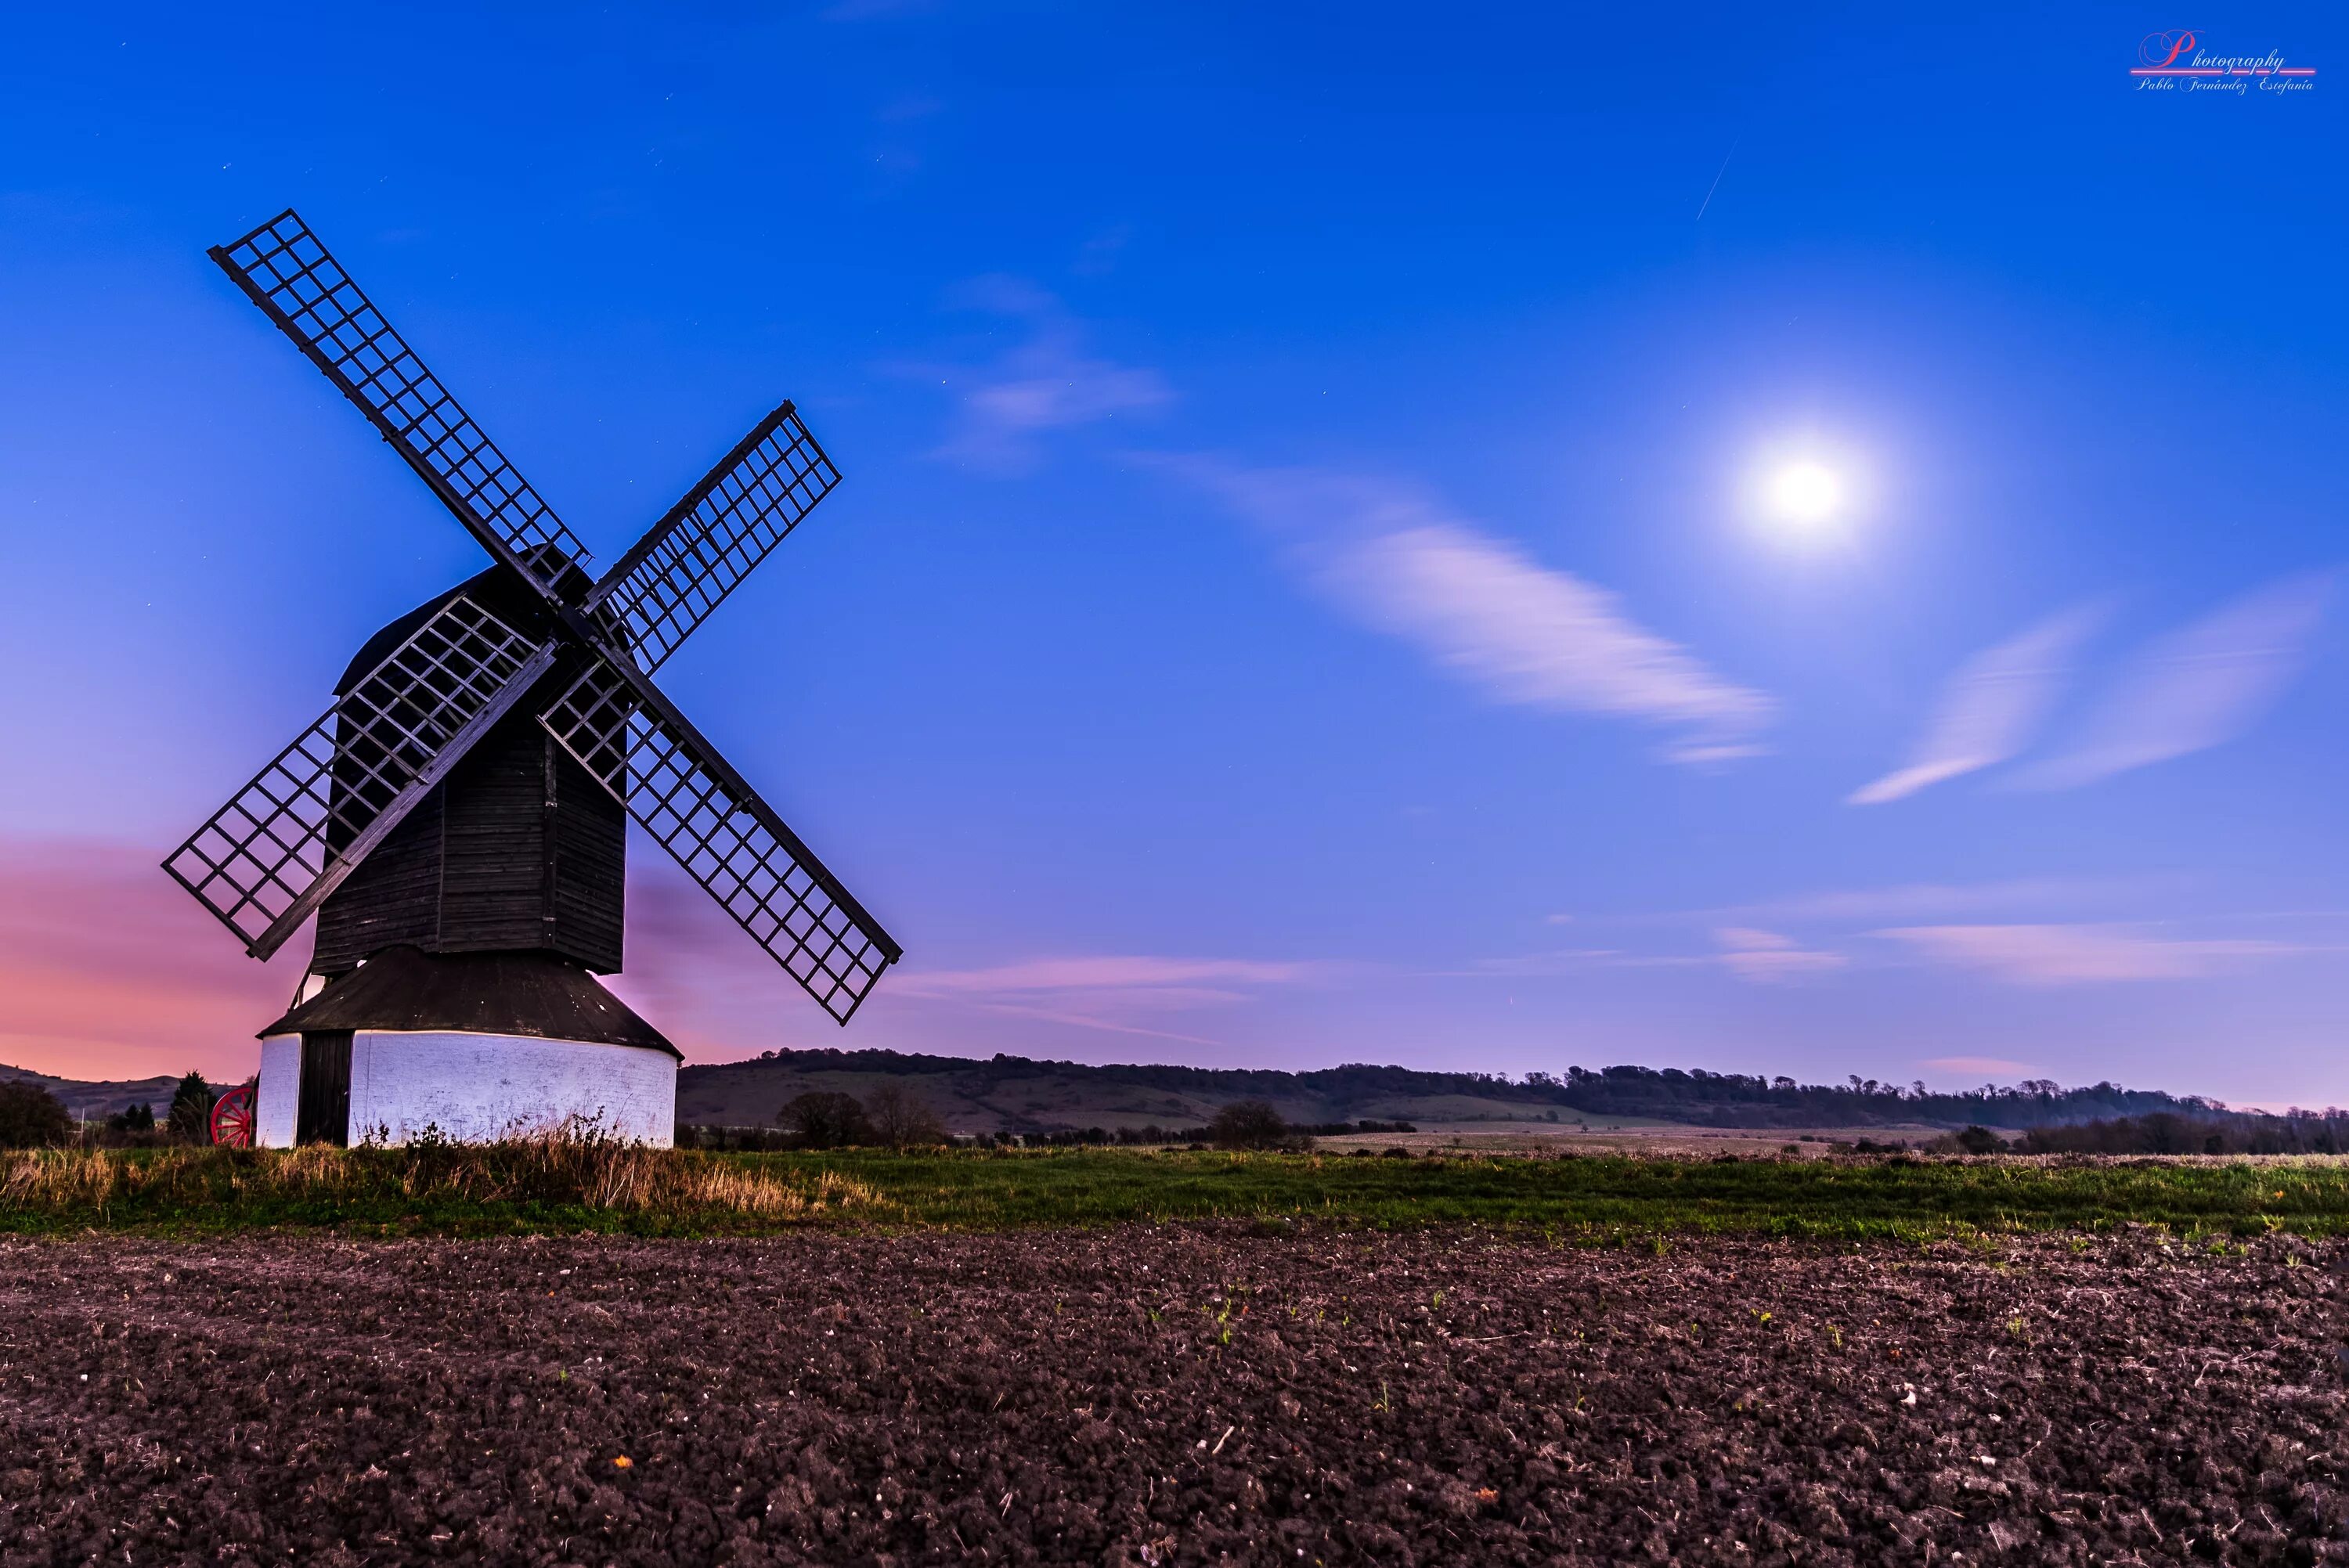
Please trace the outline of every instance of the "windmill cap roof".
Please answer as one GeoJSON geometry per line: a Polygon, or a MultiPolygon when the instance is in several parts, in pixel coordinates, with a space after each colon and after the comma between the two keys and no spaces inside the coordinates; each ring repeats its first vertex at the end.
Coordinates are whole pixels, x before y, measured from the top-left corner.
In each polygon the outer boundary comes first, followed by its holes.
{"type": "MultiPolygon", "coordinates": [[[[552,624],[539,598],[502,565],[494,565],[444,591],[382,627],[359,647],[334,689],[336,696],[344,695],[450,601],[460,594],[527,634],[541,635],[552,624]]],[[[566,562],[562,564],[561,582],[566,593],[584,593],[590,582],[577,567],[566,562]]]]}
{"type": "Polygon", "coordinates": [[[516,1036],[657,1049],[681,1059],[681,1051],[582,967],[550,954],[523,952],[429,954],[400,944],[382,951],[258,1033],[261,1037],[313,1031],[451,1032],[516,1036]]]}

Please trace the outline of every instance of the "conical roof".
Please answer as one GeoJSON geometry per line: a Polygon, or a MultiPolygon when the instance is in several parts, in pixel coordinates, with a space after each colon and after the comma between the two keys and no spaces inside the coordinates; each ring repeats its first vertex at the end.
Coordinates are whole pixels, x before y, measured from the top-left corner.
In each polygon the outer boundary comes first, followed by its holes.
{"type": "Polygon", "coordinates": [[[261,1037],[319,1030],[452,1032],[520,1036],[657,1049],[681,1058],[676,1047],[580,966],[549,954],[523,952],[427,954],[410,945],[388,947],[259,1032],[261,1037]]]}

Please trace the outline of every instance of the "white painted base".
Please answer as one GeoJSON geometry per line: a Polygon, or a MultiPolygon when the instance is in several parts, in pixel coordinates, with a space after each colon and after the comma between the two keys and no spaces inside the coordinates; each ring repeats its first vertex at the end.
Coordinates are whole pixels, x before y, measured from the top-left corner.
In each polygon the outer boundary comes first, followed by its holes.
{"type": "Polygon", "coordinates": [[[262,1041],[254,1132],[255,1141],[261,1147],[291,1148],[295,1143],[302,1040],[297,1034],[270,1037],[262,1041]]]}
{"type": "MultiPolygon", "coordinates": [[[[348,1143],[405,1144],[430,1130],[454,1142],[487,1142],[558,1130],[567,1124],[592,1134],[663,1148],[673,1145],[677,1060],[666,1052],[633,1047],[494,1035],[360,1031],[352,1041],[348,1143]]],[[[299,1093],[300,1041],[289,1036],[264,1040],[257,1135],[266,1147],[291,1146],[299,1093]]]]}

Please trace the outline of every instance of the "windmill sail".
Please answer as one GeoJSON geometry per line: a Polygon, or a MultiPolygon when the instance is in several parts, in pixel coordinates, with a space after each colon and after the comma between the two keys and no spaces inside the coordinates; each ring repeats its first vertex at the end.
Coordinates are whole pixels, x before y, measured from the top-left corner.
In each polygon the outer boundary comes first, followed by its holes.
{"type": "Polygon", "coordinates": [[[369,419],[492,555],[516,566],[545,593],[554,591],[564,568],[587,560],[585,549],[427,367],[303,222],[291,209],[245,236],[208,253],[268,316],[369,419]]]}
{"type": "Polygon", "coordinates": [[[502,716],[522,699],[555,660],[554,645],[535,643],[460,595],[445,604],[261,770],[164,862],[165,869],[240,938],[255,958],[268,957],[502,716]]]}
{"type": "Polygon", "coordinates": [[[585,603],[647,674],[656,669],[839,481],[839,472],[787,402],[768,416],[615,565],[585,603]]]}
{"type": "MultiPolygon", "coordinates": [[[[168,859],[166,868],[260,957],[273,953],[559,660],[571,686],[535,718],[547,733],[505,772],[507,752],[483,753],[482,778],[494,779],[468,797],[482,819],[514,820],[510,773],[542,782],[524,850],[493,857],[497,897],[441,870],[435,941],[445,940],[448,901],[465,903],[464,942],[540,911],[525,949],[580,953],[543,940],[551,932],[595,957],[600,931],[616,965],[625,835],[619,816],[595,791],[562,792],[556,763],[566,751],[843,1025],[903,950],[649,680],[655,670],[838,483],[840,473],[787,402],[770,414],[592,587],[584,547],[427,367],[296,214],[290,210],[211,256],[367,418],[531,599],[517,606],[484,588],[491,600],[552,640],[523,635],[461,593],[448,601],[168,859]],[[516,864],[539,864],[536,903],[505,886],[516,864]]],[[[347,892],[354,908],[413,869],[390,853],[347,892]]],[[[364,926],[371,940],[398,923],[364,926]]]]}
{"type": "Polygon", "coordinates": [[[843,1026],[902,949],[781,819],[651,686],[599,659],[540,718],[554,738],[626,805],[629,812],[727,912],[843,1026]]]}

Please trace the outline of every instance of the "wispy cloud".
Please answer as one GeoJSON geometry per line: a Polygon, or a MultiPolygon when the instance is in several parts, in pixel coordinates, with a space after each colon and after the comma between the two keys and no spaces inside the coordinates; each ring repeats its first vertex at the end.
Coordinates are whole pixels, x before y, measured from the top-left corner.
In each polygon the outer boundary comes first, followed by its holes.
{"type": "Polygon", "coordinates": [[[1119,995],[1161,1004],[1170,997],[1182,1006],[1196,1000],[1240,1000],[1244,994],[1227,989],[1232,985],[1249,986],[1293,983],[1309,975],[1314,967],[1304,963],[1134,955],[1100,955],[1046,958],[972,970],[913,971],[897,977],[900,987],[910,994],[998,995],[1080,992],[1119,995]]]}
{"type": "Polygon", "coordinates": [[[1321,972],[1325,966],[1307,963],[1148,955],[1093,955],[1045,958],[978,969],[911,972],[894,978],[898,994],[1086,1028],[1207,1044],[1220,1042],[1142,1022],[1195,1009],[1248,1002],[1268,987],[1295,985],[1321,972]]]}
{"type": "Polygon", "coordinates": [[[954,303],[1018,322],[1024,339],[977,369],[947,370],[940,378],[961,388],[953,428],[936,455],[968,462],[990,473],[1017,474],[1033,467],[1040,455],[1040,438],[1050,432],[1112,419],[1121,415],[1154,409],[1173,401],[1174,392],[1156,370],[1121,365],[1085,351],[1083,329],[1053,295],[1022,280],[1001,275],[978,279],[957,291],[954,303]]]}
{"type": "Polygon", "coordinates": [[[1600,969],[1702,968],[1721,970],[1746,982],[1776,985],[1846,967],[1849,960],[1842,954],[1808,946],[1785,934],[1753,927],[1723,927],[1712,933],[1717,950],[1708,953],[1643,953],[1618,948],[1571,948],[1480,960],[1458,975],[1488,978],[1534,978],[1600,969]]]}
{"type": "Polygon", "coordinates": [[[2292,576],[2231,601],[2161,641],[2145,653],[2092,723],[2077,748],[2033,770],[2022,782],[2042,789],[2076,787],[2221,744],[2247,731],[2276,701],[2303,662],[2306,645],[2323,620],[2334,592],[2336,573],[2328,572],[2292,576]]]}
{"type": "Polygon", "coordinates": [[[1713,959],[1708,954],[1640,954],[1619,948],[1569,948],[1475,960],[1466,969],[1433,972],[1446,977],[1504,978],[1532,978],[1565,975],[1598,968],[1692,967],[1710,965],[1713,959]]]}
{"type": "Polygon", "coordinates": [[[1847,803],[1868,805],[1898,800],[1933,784],[2006,760],[2023,750],[2042,725],[2073,668],[2076,651],[2104,620],[2107,609],[2100,602],[2069,608],[1973,656],[1954,674],[1944,687],[1938,711],[1904,767],[1853,792],[1847,803]]]}
{"type": "Polygon", "coordinates": [[[1157,1026],[1164,1016],[1253,1001],[1272,985],[1294,985],[1325,972],[1325,965],[1268,962],[1252,958],[1166,958],[1140,952],[1078,958],[1039,958],[982,969],[917,969],[892,979],[897,995],[1087,1028],[1209,1046],[1223,1042],[1157,1026]]]}
{"type": "Polygon", "coordinates": [[[2005,983],[2037,987],[2107,983],[2192,979],[2223,973],[2256,960],[2292,954],[2305,950],[2288,944],[2262,941],[2168,937],[2122,925],[2071,924],[1984,924],[1895,927],[1874,934],[1903,943],[1927,960],[1976,972],[2005,983]]]}
{"type": "MultiPolygon", "coordinates": [[[[1224,1043],[1187,1028],[1188,1015],[1226,1009],[1340,972],[1336,965],[1316,962],[1136,954],[1046,956],[969,970],[893,967],[858,1018],[860,1027],[884,1015],[918,1041],[957,1050],[967,1020],[942,1039],[932,1026],[908,1026],[900,1004],[959,1013],[978,1012],[1099,1031],[1211,1046],[1224,1043]]],[[[647,861],[629,875],[628,972],[608,978],[613,989],[656,1024],[694,1060],[734,1059],[770,1046],[800,1047],[838,1043],[838,1031],[702,891],[664,862],[647,861]]]]}
{"type": "Polygon", "coordinates": [[[1831,890],[1642,919],[1703,923],[1819,923],[1920,920],[1960,913],[2102,904],[2166,887],[2171,879],[2149,876],[2127,878],[2016,878],[1966,883],[1909,882],[1873,888],[1831,890]]]}
{"type": "Polygon", "coordinates": [[[1807,948],[1785,934],[1751,927],[1724,927],[1714,932],[1715,939],[1722,948],[1718,963],[1732,975],[1752,983],[1777,985],[1845,967],[1848,960],[1838,953],[1807,948]]]}
{"type": "Polygon", "coordinates": [[[1596,713],[1635,719],[1675,732],[1664,754],[1674,762],[1708,763],[1754,754],[1775,709],[1770,697],[1721,678],[1687,649],[1639,625],[1614,595],[1568,573],[1542,565],[1518,548],[1452,514],[1434,498],[1408,485],[1320,471],[1245,469],[1197,459],[1168,463],[1280,536],[1290,561],[1319,591],[1362,622],[1414,645],[1495,700],[1559,711],[1596,713]]]}

